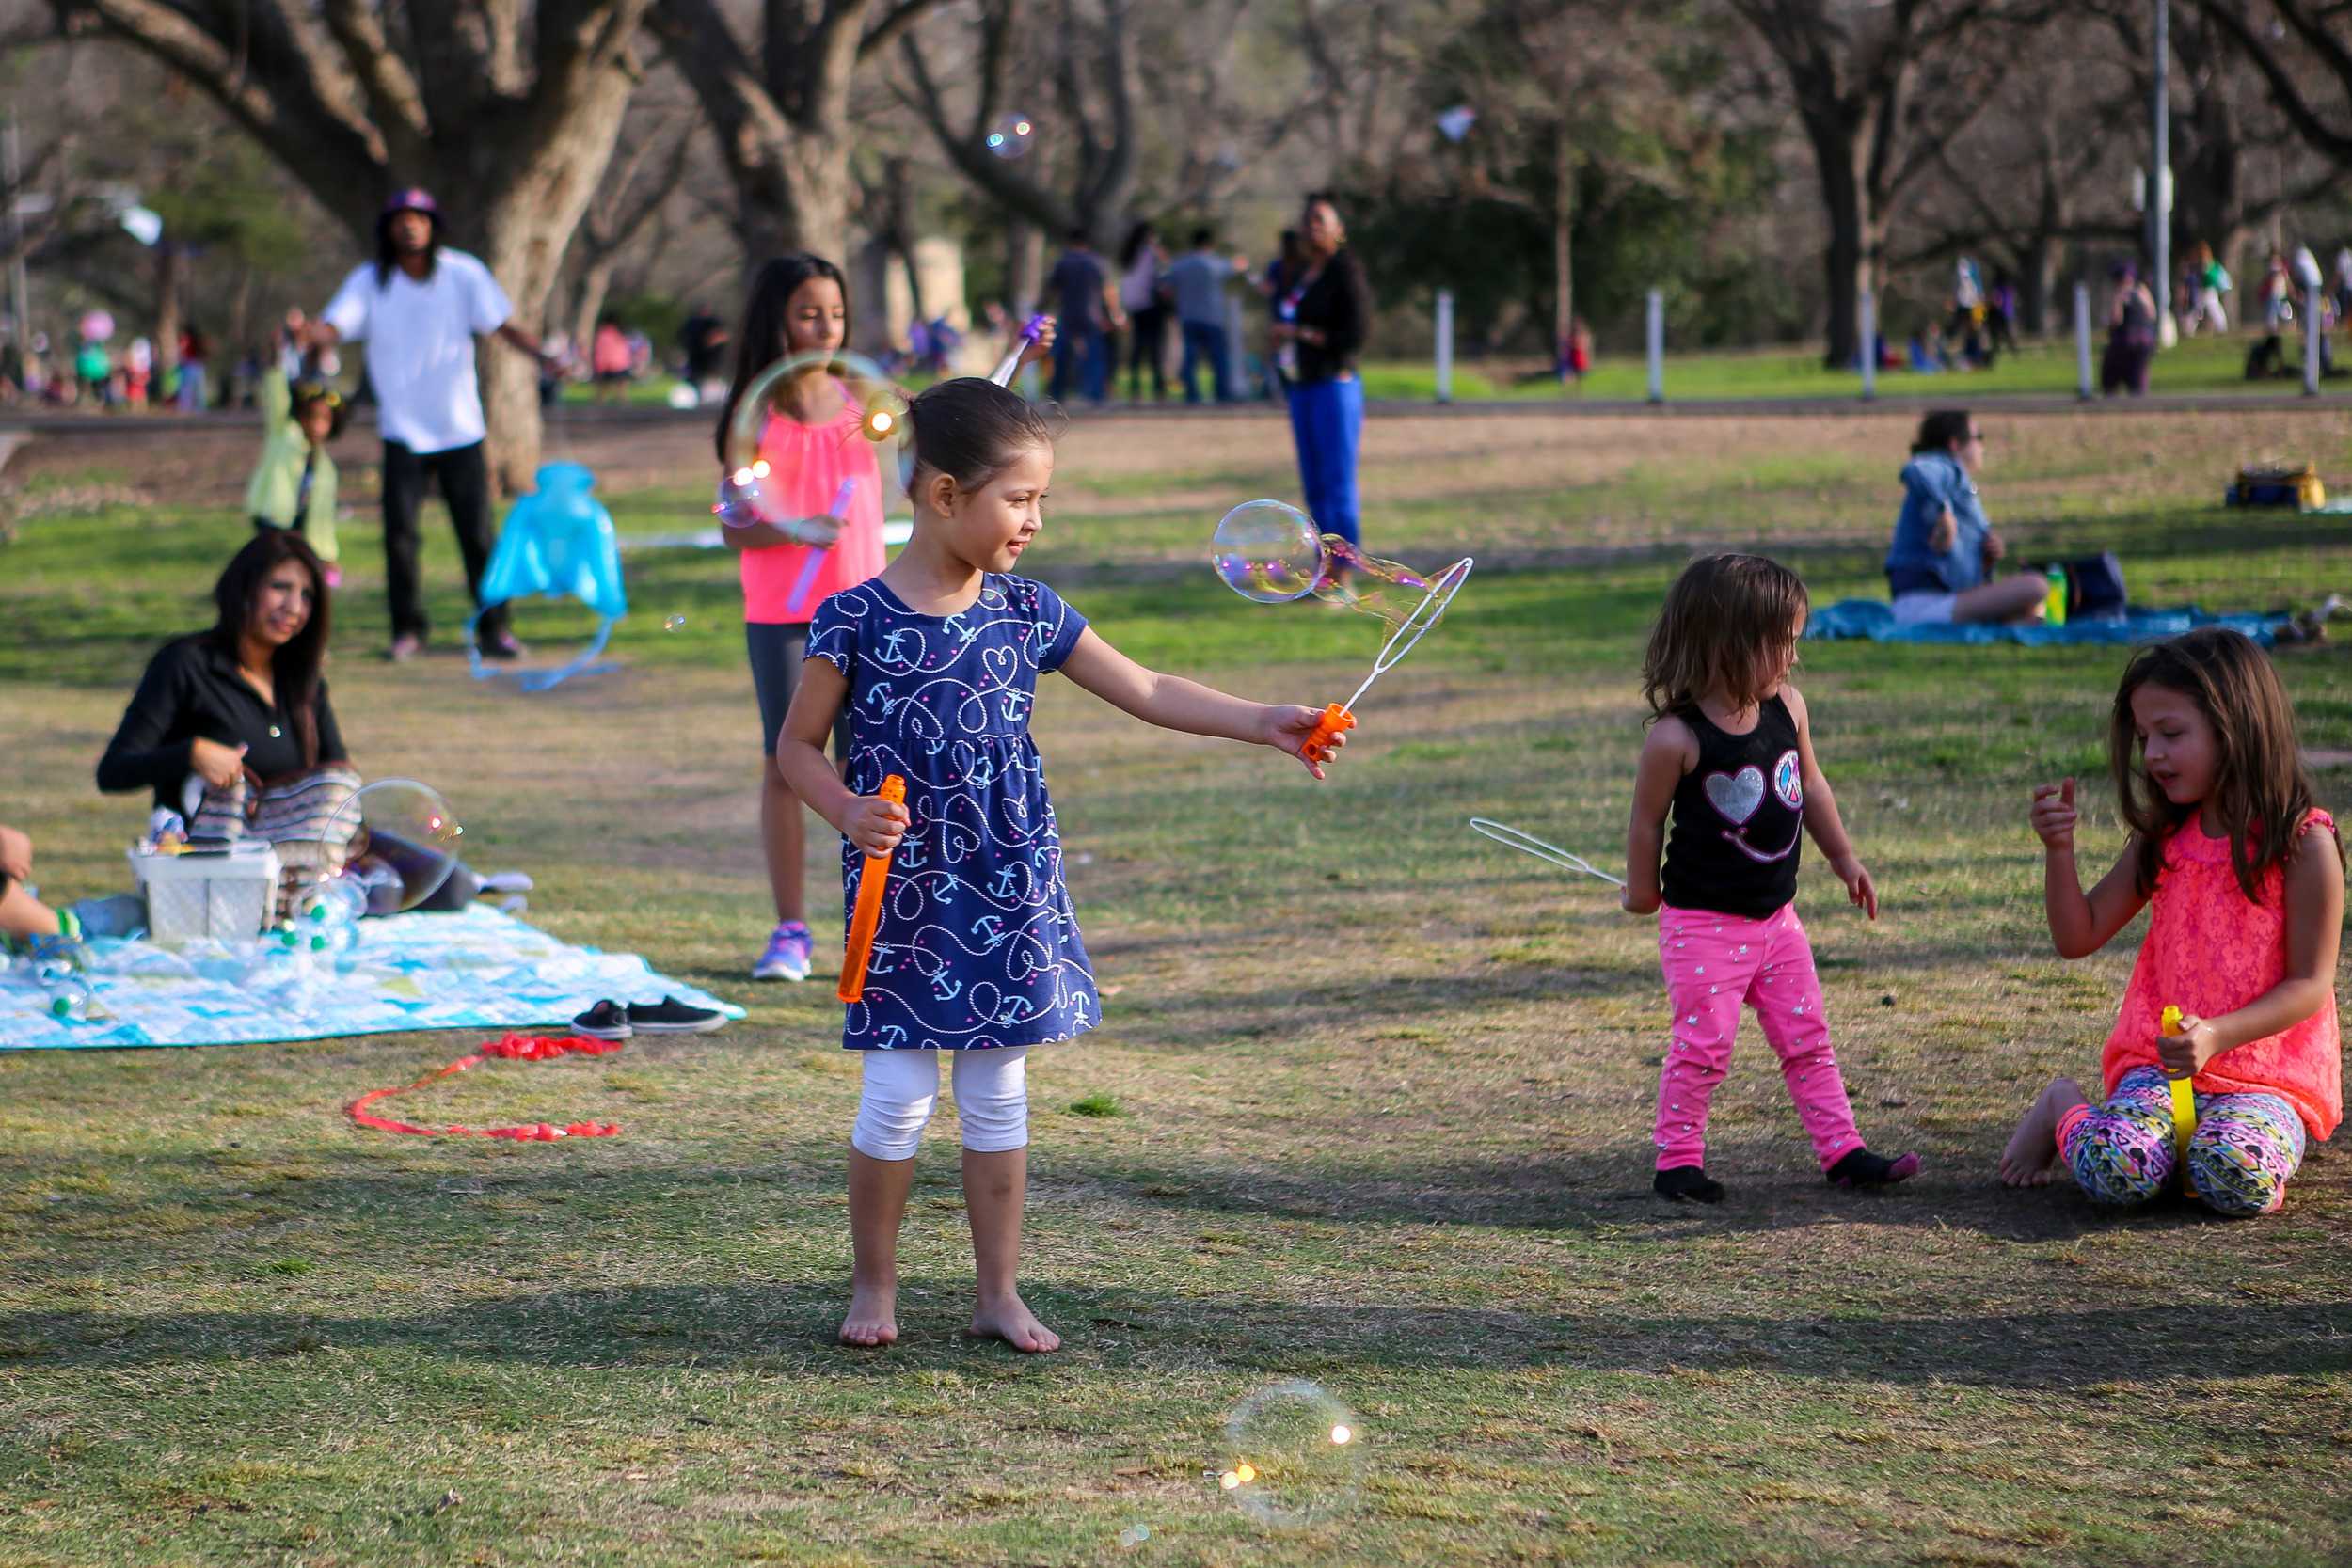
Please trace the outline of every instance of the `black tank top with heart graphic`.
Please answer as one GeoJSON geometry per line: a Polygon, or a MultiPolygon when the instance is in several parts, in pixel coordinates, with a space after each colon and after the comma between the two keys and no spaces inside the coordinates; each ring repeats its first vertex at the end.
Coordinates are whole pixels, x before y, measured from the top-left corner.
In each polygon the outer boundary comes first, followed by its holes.
{"type": "Polygon", "coordinates": [[[1755,920],[1772,915],[1794,898],[1803,832],[1803,782],[1795,722],[1784,700],[1776,694],[1761,703],[1756,724],[1746,735],[1730,735],[1708,721],[1695,706],[1677,707],[1673,715],[1691,727],[1698,745],[1698,764],[1679,782],[1673,799],[1671,833],[1661,877],[1664,901],[1674,908],[1706,910],[1755,920]]]}

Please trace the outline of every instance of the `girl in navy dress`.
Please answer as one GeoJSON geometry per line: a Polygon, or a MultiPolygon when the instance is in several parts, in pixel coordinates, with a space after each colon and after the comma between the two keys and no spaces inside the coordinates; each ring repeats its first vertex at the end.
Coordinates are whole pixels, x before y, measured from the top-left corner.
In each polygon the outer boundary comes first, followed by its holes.
{"type": "Polygon", "coordinates": [[[853,900],[864,855],[893,853],[893,865],[862,1000],[847,1006],[843,1045],[866,1054],[849,1164],[854,1280],[842,1342],[871,1347],[895,1342],[896,1247],[920,1136],[937,1100],[942,1053],[954,1053],[953,1085],[963,1143],[963,1177],[978,1275],[972,1335],[1000,1338],[1023,1352],[1052,1352],[1060,1342],[1025,1306],[1015,1286],[1026,1170],[1025,1055],[1031,1046],[1072,1038],[1100,1022],[1100,1003],[1063,877],[1057,824],[1028,726],[1038,676],[1057,671],[1122,711],[1164,728],[1263,745],[1302,757],[1321,708],[1256,704],[1140,667],[1113,648],[1047,586],[1010,573],[1039,531],[1053,466],[1052,431],[1025,400],[989,381],[966,378],[936,384],[913,401],[914,535],[881,576],[830,596],[815,612],[803,672],[776,750],[779,768],[801,800],[842,832],[845,905],[853,900]],[[827,764],[821,749],[845,706],[851,723],[846,781],[827,764]],[[906,780],[905,804],[886,802],[876,792],[893,772],[906,780]]]}

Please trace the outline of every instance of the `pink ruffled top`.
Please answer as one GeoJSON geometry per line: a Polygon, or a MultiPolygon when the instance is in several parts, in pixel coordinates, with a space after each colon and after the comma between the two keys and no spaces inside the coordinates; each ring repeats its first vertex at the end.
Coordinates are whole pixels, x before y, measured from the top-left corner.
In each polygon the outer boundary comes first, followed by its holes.
{"type": "MultiPolygon", "coordinates": [[[[2211,1018],[2244,1007],[2284,979],[2288,955],[2282,871],[2274,864],[2258,879],[2258,897],[2249,903],[2239,887],[2226,838],[2209,839],[2192,817],[2165,845],[2164,865],[2151,902],[2151,922],[2105,1050],[2102,1069],[2109,1094],[2133,1068],[2157,1065],[2162,1007],[2177,1005],[2185,1015],[2211,1018]]],[[[2313,1140],[2326,1140],[2343,1118],[2343,1088],[2337,1005],[2332,990],[2318,1012],[2277,1034],[2243,1044],[2214,1057],[2193,1080],[2200,1093],[2262,1092],[2277,1095],[2294,1106],[2313,1140]]],[[[2315,809],[2303,819],[2301,834],[2333,830],[2332,816],[2315,809]]]]}
{"type": "Polygon", "coordinates": [[[847,398],[840,415],[824,424],[807,425],[771,413],[762,429],[757,451],[771,467],[762,484],[787,515],[796,519],[830,512],[844,479],[857,480],[841,535],[829,548],[789,544],[743,550],[739,556],[747,623],[787,625],[807,624],[825,597],[876,577],[887,563],[882,531],[883,498],[876,446],[862,434],[862,410],[847,398]],[[804,579],[812,554],[823,557],[804,579]]]}

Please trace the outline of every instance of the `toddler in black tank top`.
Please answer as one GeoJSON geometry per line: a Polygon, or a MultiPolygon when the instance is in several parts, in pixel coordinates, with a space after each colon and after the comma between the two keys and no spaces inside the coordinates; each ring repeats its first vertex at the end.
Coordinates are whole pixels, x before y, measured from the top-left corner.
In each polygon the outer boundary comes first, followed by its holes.
{"type": "Polygon", "coordinates": [[[1876,919],[1876,889],[1844,832],[1832,793],[1813,756],[1806,707],[1787,679],[1809,602],[1799,578],[1763,557],[1724,554],[1694,562],[1673,588],[1648,646],[1643,685],[1655,716],[1640,759],[1629,835],[1626,909],[1659,915],[1661,960],[1675,1015],[1660,1084],[1655,1190],[1673,1200],[1720,1201],[1725,1190],[1704,1172],[1705,1132],[1711,1093],[1726,1073],[1742,1006],[1755,1010],[1828,1180],[1836,1185],[1875,1186],[1906,1180],[1919,1168],[1914,1153],[1889,1160],[1867,1149],[1859,1134],[1828,1036],[1811,948],[1793,906],[1803,837],[1809,831],[1855,905],[1876,919]],[[1673,834],[1660,853],[1669,812],[1673,834]]]}

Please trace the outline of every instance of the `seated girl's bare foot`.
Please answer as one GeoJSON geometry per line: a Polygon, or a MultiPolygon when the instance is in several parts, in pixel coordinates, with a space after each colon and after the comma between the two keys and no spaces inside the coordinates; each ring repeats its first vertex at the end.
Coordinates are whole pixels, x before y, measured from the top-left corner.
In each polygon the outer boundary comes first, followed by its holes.
{"type": "Polygon", "coordinates": [[[1015,1349],[1029,1354],[1049,1353],[1059,1349],[1060,1338],[1040,1323],[1016,1293],[1005,1297],[980,1301],[967,1333],[974,1338],[998,1338],[1015,1349]]]}
{"type": "Polygon", "coordinates": [[[895,1288],[887,1286],[872,1287],[858,1285],[853,1287],[852,1301],[839,1331],[839,1341],[846,1345],[872,1348],[894,1345],[898,1336],[895,1316],[895,1288]]]}
{"type": "Polygon", "coordinates": [[[2058,1151],[2057,1132],[2059,1119],[2068,1109],[2087,1102],[2080,1086],[2071,1079],[2059,1078],[2045,1088],[2023,1118],[2007,1146],[1998,1164],[2002,1182],[2013,1187],[2047,1185],[2053,1179],[2058,1151]]]}

